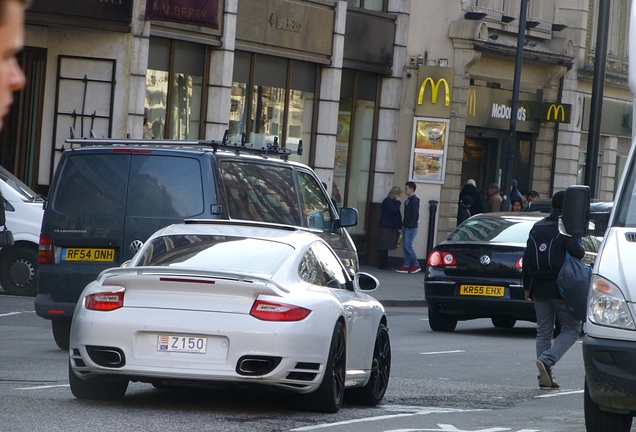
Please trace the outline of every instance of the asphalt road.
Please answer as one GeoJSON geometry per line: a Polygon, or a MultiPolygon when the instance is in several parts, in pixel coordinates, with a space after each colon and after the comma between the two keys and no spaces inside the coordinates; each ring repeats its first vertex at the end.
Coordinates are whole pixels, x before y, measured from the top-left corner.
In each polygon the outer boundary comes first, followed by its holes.
{"type": "Polygon", "coordinates": [[[556,393],[538,390],[534,360],[534,324],[520,324],[512,330],[495,329],[487,319],[461,323],[455,333],[434,333],[428,327],[425,307],[392,307],[388,309],[393,358],[390,385],[382,404],[374,408],[347,406],[334,415],[304,412],[294,409],[295,396],[268,389],[219,386],[202,390],[158,390],[147,384],[132,383],[122,402],[79,401],[73,397],[68,386],[66,353],[57,349],[51,335],[49,322],[35,316],[31,299],[0,295],[0,430],[33,432],[78,431],[303,431],[373,432],[378,431],[452,431],[579,432],[584,430],[583,412],[581,344],[576,344],[555,368],[555,376],[563,388],[556,393]]]}

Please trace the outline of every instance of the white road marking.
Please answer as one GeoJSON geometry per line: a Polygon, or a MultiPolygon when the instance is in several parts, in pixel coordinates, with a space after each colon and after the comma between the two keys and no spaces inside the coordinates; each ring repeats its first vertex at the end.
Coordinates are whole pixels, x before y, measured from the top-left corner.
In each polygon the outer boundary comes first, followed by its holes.
{"type": "Polygon", "coordinates": [[[0,314],[0,317],[2,317],[16,315],[24,313],[36,313],[33,311],[23,311],[19,312],[11,312],[3,314],[0,314]]]}
{"type": "Polygon", "coordinates": [[[450,350],[452,351],[448,351],[430,352],[422,352],[419,354],[424,355],[445,354],[454,353],[463,353],[466,351],[464,350],[450,350]]]}
{"type": "Polygon", "coordinates": [[[583,390],[572,390],[570,391],[560,391],[554,392],[550,391],[550,393],[534,397],[536,398],[547,398],[561,396],[575,394],[580,394],[584,392],[583,390]]]}
{"type": "Polygon", "coordinates": [[[338,422],[321,424],[293,429],[290,431],[309,431],[327,428],[335,426],[340,426],[352,424],[384,420],[419,415],[437,414],[446,413],[457,413],[470,412],[491,411],[487,409],[460,409],[448,408],[426,407],[405,407],[401,409],[398,407],[380,407],[389,410],[401,410],[405,409],[409,410],[416,409],[414,412],[363,418],[338,422]]]}
{"type": "Polygon", "coordinates": [[[63,387],[70,387],[70,385],[69,384],[66,384],[62,385],[53,385],[39,386],[29,387],[15,388],[15,390],[30,390],[45,389],[63,387]]]}

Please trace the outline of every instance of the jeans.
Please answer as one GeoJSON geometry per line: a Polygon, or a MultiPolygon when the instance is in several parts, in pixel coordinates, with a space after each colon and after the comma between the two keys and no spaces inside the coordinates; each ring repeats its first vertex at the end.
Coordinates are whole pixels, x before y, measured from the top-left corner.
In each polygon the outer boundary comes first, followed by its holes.
{"type": "Polygon", "coordinates": [[[549,366],[554,366],[568,350],[577,340],[580,334],[581,328],[581,322],[572,316],[567,307],[563,299],[534,299],[537,324],[536,354],[538,359],[542,361],[549,366]],[[561,325],[561,331],[554,341],[552,339],[556,317],[561,325]]]}
{"type": "Polygon", "coordinates": [[[418,231],[418,228],[402,228],[402,239],[404,255],[404,266],[409,267],[409,268],[413,265],[420,265],[413,247],[413,243],[418,231]]]}

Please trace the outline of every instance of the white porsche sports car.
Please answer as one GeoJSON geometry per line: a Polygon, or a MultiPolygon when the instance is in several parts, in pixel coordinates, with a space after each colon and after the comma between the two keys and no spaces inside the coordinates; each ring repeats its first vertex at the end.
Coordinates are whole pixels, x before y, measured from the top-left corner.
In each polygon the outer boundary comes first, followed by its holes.
{"type": "Polygon", "coordinates": [[[378,279],[362,272],[351,277],[329,244],[311,232],[293,227],[238,221],[206,221],[196,220],[167,227],[152,235],[130,262],[121,267],[106,270],[84,289],[75,310],[70,337],[69,381],[73,396],[82,399],[123,399],[130,381],[146,382],[161,387],[219,382],[256,383],[274,386],[304,395],[307,409],[325,412],[338,412],[346,395],[348,403],[374,406],[382,400],[388,385],[391,362],[391,351],[386,314],[382,304],[366,293],[379,287],[378,279]]]}

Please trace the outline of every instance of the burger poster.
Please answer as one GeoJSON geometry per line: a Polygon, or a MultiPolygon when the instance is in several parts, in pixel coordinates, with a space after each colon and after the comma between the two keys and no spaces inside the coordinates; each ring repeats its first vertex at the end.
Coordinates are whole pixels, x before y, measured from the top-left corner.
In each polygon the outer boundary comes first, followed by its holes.
{"type": "Polygon", "coordinates": [[[444,175],[446,159],[446,145],[448,138],[449,120],[443,119],[421,118],[414,118],[413,143],[410,177],[415,181],[422,182],[437,183],[442,184],[444,181],[444,175]]]}

